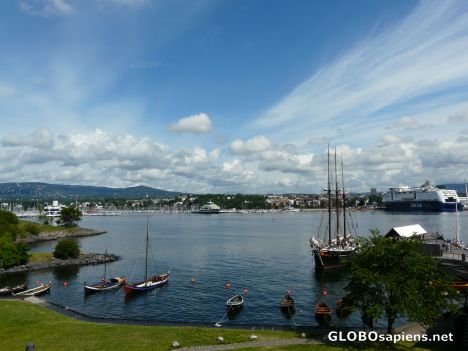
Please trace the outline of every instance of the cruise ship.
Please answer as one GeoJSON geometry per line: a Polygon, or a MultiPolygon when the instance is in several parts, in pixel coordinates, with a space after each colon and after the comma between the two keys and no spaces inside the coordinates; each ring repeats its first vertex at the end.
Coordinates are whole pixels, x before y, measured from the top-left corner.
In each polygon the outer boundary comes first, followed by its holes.
{"type": "Polygon", "coordinates": [[[464,207],[463,202],[459,199],[455,190],[441,189],[435,187],[431,185],[430,181],[426,181],[421,187],[412,187],[404,185],[391,188],[383,196],[383,204],[386,209],[393,211],[462,211],[464,207]]]}

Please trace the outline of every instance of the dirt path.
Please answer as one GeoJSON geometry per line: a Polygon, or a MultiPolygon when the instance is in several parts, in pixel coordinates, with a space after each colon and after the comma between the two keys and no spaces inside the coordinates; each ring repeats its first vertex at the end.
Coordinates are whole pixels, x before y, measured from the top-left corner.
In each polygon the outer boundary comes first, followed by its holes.
{"type": "Polygon", "coordinates": [[[295,338],[291,339],[280,339],[260,341],[255,341],[239,343],[222,345],[199,346],[193,347],[180,348],[176,350],[191,351],[213,351],[232,350],[250,347],[260,347],[295,345],[301,345],[320,344],[321,342],[317,340],[308,339],[302,338],[295,338]]]}

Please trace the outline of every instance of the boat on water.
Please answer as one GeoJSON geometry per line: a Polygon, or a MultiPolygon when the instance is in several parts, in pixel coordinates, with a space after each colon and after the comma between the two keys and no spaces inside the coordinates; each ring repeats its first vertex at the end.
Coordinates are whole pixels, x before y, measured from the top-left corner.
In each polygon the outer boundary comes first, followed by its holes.
{"type": "Polygon", "coordinates": [[[383,196],[382,201],[386,209],[392,211],[435,211],[439,212],[446,211],[462,211],[464,208],[464,203],[460,200],[456,191],[448,189],[441,189],[433,186],[428,179],[424,184],[419,187],[413,187],[405,185],[390,188],[383,196]]]}
{"type": "Polygon", "coordinates": [[[243,296],[238,294],[239,295],[236,295],[227,300],[226,305],[229,308],[237,308],[242,306],[244,302],[243,296]]]}
{"type": "Polygon", "coordinates": [[[317,303],[314,310],[315,312],[315,316],[318,317],[330,317],[331,315],[332,310],[331,309],[325,302],[320,302],[318,303],[317,303]]]}
{"type": "Polygon", "coordinates": [[[137,292],[142,292],[152,290],[156,288],[160,287],[168,283],[170,272],[170,270],[166,273],[152,276],[148,277],[148,259],[149,237],[149,223],[147,218],[146,237],[145,266],[145,273],[144,280],[136,283],[130,284],[126,281],[123,286],[126,294],[137,292]]]}
{"type": "Polygon", "coordinates": [[[23,296],[27,297],[32,296],[36,296],[44,294],[50,291],[50,289],[52,284],[50,281],[47,285],[43,283],[39,286],[31,289],[11,294],[14,296],[18,296],[23,297],[23,296]]]}
{"type": "Polygon", "coordinates": [[[347,224],[350,214],[346,206],[347,199],[344,185],[343,164],[341,161],[342,189],[339,190],[336,160],[336,150],[335,154],[335,197],[332,196],[330,165],[330,151],[328,147],[327,158],[327,174],[328,180],[326,192],[327,192],[327,214],[326,233],[319,233],[317,239],[315,236],[310,239],[310,244],[314,257],[315,267],[319,269],[339,267],[343,266],[349,263],[352,255],[357,250],[357,245],[352,235],[348,231],[349,226],[347,224]]]}
{"type": "Polygon", "coordinates": [[[290,294],[286,294],[281,301],[281,308],[284,309],[294,308],[295,301],[294,300],[290,294]]]}
{"type": "Polygon", "coordinates": [[[207,214],[219,214],[221,209],[220,206],[217,205],[211,201],[210,201],[204,205],[197,210],[192,211],[192,213],[207,214]]]}
{"type": "Polygon", "coordinates": [[[27,283],[23,283],[13,287],[6,287],[0,288],[0,296],[6,296],[18,293],[27,289],[27,283]]]}
{"type": "Polygon", "coordinates": [[[106,279],[107,269],[107,248],[105,253],[104,270],[104,275],[101,281],[96,283],[92,285],[87,285],[85,284],[84,288],[85,294],[88,294],[103,291],[112,290],[118,288],[127,281],[125,277],[115,277],[110,279],[106,279]]]}

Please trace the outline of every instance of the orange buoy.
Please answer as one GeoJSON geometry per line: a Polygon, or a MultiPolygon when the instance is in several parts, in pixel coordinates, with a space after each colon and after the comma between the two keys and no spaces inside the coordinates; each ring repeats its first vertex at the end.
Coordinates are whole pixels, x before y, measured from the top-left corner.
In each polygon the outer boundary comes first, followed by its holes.
{"type": "Polygon", "coordinates": [[[248,294],[248,290],[249,289],[245,288],[243,290],[244,295],[248,294]]]}
{"type": "Polygon", "coordinates": [[[68,286],[68,282],[66,281],[64,281],[63,284],[64,287],[67,287],[68,286]]]}
{"type": "Polygon", "coordinates": [[[192,277],[191,279],[191,283],[194,284],[196,283],[196,281],[195,277],[192,277]]]}
{"type": "Polygon", "coordinates": [[[229,282],[227,282],[225,286],[227,288],[225,289],[230,289],[231,287],[231,283],[229,282]]]}
{"type": "Polygon", "coordinates": [[[287,295],[292,295],[292,292],[289,288],[287,291],[287,295]]]}
{"type": "Polygon", "coordinates": [[[327,296],[328,293],[327,290],[323,290],[321,294],[323,295],[321,296],[327,296]]]}

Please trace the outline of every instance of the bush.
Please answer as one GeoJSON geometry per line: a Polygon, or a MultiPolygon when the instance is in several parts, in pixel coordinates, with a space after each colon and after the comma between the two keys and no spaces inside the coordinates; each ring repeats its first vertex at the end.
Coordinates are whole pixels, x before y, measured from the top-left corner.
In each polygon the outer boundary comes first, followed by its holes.
{"type": "Polygon", "coordinates": [[[25,231],[29,233],[34,235],[38,235],[40,233],[40,229],[38,225],[34,223],[29,222],[24,225],[24,227],[25,231]]]}
{"type": "Polygon", "coordinates": [[[76,241],[75,241],[71,239],[61,239],[56,246],[53,254],[55,258],[62,259],[76,258],[80,255],[80,250],[79,246],[76,241]]]}

